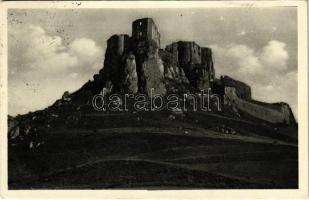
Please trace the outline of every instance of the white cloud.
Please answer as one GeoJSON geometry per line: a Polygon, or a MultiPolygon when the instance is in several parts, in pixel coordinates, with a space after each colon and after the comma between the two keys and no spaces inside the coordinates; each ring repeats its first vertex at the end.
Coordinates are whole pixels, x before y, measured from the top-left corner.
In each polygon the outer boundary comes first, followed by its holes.
{"type": "Polygon", "coordinates": [[[67,48],[62,44],[62,39],[58,36],[51,36],[47,35],[45,31],[39,26],[30,25],[28,26],[20,26],[20,30],[15,29],[10,31],[11,34],[10,41],[13,44],[9,46],[12,48],[19,46],[22,48],[21,56],[19,61],[26,64],[26,68],[34,70],[47,70],[50,72],[56,72],[66,70],[66,68],[73,67],[78,64],[76,55],[71,55],[67,52],[67,48]]]}
{"type": "MultiPolygon", "coordinates": [[[[78,57],[79,64],[86,64],[94,68],[97,68],[99,63],[102,63],[102,49],[98,47],[94,41],[90,39],[86,38],[81,38],[74,40],[70,46],[69,53],[78,57]]],[[[103,66],[98,66],[101,67],[103,66]]]]}
{"type": "Polygon", "coordinates": [[[227,75],[244,82],[250,85],[252,90],[252,94],[255,99],[268,102],[278,102],[283,101],[289,103],[292,108],[295,115],[297,115],[297,71],[287,71],[287,62],[289,58],[289,54],[285,48],[286,44],[280,41],[272,40],[267,43],[262,49],[255,49],[246,45],[233,44],[226,46],[219,46],[215,45],[211,46],[213,50],[216,72],[218,76],[223,75],[227,75]]]}
{"type": "Polygon", "coordinates": [[[233,45],[235,44],[223,47],[215,46],[211,46],[214,52],[215,66],[216,72],[221,75],[223,75],[227,72],[232,72],[228,74],[234,73],[233,74],[235,78],[243,78],[243,76],[248,74],[252,75],[262,74],[263,70],[263,67],[258,58],[255,51],[251,48],[245,45],[233,45]]]}
{"type": "Polygon", "coordinates": [[[64,45],[61,36],[47,34],[45,30],[39,26],[31,25],[20,25],[9,29],[9,65],[9,114],[17,114],[44,108],[53,103],[56,99],[60,98],[64,91],[74,91],[83,85],[87,80],[92,78],[93,74],[98,72],[98,69],[102,67],[103,55],[103,51],[101,47],[97,45],[94,41],[88,38],[77,38],[68,46],[64,45]]]}
{"type": "Polygon", "coordinates": [[[286,70],[287,68],[287,60],[289,57],[288,53],[285,48],[286,44],[282,42],[274,40],[271,40],[263,49],[261,55],[261,61],[266,65],[272,68],[276,68],[276,70],[286,70]]]}

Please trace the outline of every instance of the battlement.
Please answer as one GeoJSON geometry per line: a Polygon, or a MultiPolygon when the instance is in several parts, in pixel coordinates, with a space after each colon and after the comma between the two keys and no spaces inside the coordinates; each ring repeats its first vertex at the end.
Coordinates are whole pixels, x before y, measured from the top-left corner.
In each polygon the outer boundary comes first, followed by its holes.
{"type": "Polygon", "coordinates": [[[133,22],[132,25],[132,38],[135,40],[142,40],[142,41],[146,40],[150,41],[152,40],[156,42],[159,48],[160,46],[160,34],[156,25],[153,19],[151,18],[141,18],[143,19],[138,19],[133,22]]]}

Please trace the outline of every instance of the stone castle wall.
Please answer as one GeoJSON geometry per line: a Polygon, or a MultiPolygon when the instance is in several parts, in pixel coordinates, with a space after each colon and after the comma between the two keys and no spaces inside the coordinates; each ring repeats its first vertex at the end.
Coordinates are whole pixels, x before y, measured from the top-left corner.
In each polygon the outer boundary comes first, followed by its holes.
{"type": "Polygon", "coordinates": [[[179,62],[181,65],[194,64],[201,64],[201,48],[194,42],[185,42],[182,41],[178,42],[179,61],[179,62]]]}
{"type": "Polygon", "coordinates": [[[180,42],[175,42],[171,44],[166,46],[165,50],[169,52],[177,55],[179,64],[182,65],[198,64],[202,64],[202,56],[201,54],[202,48],[194,42],[178,41],[180,42]]]}
{"type": "Polygon", "coordinates": [[[212,56],[212,51],[211,49],[206,47],[202,47],[201,52],[201,59],[202,65],[204,65],[206,69],[206,70],[209,74],[209,81],[212,83],[214,81],[215,77],[215,72],[212,56]]]}
{"type": "Polygon", "coordinates": [[[227,87],[231,87],[235,88],[236,92],[235,90],[237,96],[242,99],[249,100],[251,100],[251,87],[246,84],[240,81],[235,80],[228,76],[221,76],[220,79],[222,86],[221,86],[224,93],[224,88],[227,87]]]}
{"type": "Polygon", "coordinates": [[[284,104],[278,105],[277,109],[275,109],[257,104],[238,97],[236,93],[236,88],[232,87],[225,87],[224,102],[225,105],[233,106],[237,108],[239,110],[257,118],[273,123],[279,123],[290,124],[294,122],[291,119],[293,115],[288,105],[284,104]]]}
{"type": "Polygon", "coordinates": [[[210,48],[201,47],[194,42],[183,41],[179,41],[166,46],[165,51],[169,53],[178,58],[178,62],[179,66],[183,69],[192,86],[198,90],[205,89],[211,87],[213,80],[214,82],[215,73],[213,65],[212,54],[210,48]]]}

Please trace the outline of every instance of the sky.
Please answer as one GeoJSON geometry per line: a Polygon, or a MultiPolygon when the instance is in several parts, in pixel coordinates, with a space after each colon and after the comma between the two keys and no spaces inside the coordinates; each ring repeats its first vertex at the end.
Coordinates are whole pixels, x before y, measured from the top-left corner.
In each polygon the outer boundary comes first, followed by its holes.
{"type": "Polygon", "coordinates": [[[157,25],[161,36],[161,48],[168,44],[179,40],[194,41],[201,46],[212,48],[216,77],[227,75],[251,85],[253,99],[268,102],[279,102],[283,101],[289,103],[297,119],[297,9],[292,7],[252,8],[246,8],[208,8],[192,9],[188,8],[178,9],[51,9],[12,9],[8,11],[8,80],[9,114],[13,116],[45,108],[61,97],[65,91],[73,92],[79,88],[103,67],[104,56],[106,47],[106,40],[113,34],[131,34],[131,22],[139,18],[152,17],[157,25]]]}

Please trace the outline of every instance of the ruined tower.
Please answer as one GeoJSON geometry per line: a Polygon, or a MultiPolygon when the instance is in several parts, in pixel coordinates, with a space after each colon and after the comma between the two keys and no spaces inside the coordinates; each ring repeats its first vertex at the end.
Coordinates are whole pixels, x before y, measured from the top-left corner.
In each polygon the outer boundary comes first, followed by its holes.
{"type": "Polygon", "coordinates": [[[127,52],[130,48],[130,39],[129,35],[125,34],[116,34],[112,36],[107,40],[107,47],[111,49],[113,51],[111,52],[120,56],[127,52]]]}
{"type": "Polygon", "coordinates": [[[102,72],[102,76],[106,76],[105,79],[108,79],[113,85],[115,91],[121,91],[122,87],[121,82],[122,82],[122,78],[119,74],[123,74],[124,70],[124,61],[123,61],[126,54],[130,51],[131,47],[131,43],[130,38],[128,35],[124,34],[120,34],[118,35],[116,34],[112,36],[107,40],[107,47],[105,55],[104,63],[104,67],[102,72]]]}
{"type": "Polygon", "coordinates": [[[161,58],[159,57],[158,53],[160,46],[160,34],[156,25],[152,18],[143,18],[135,20],[132,24],[132,36],[133,52],[135,56],[136,62],[136,69],[138,77],[138,91],[144,93],[149,93],[151,88],[155,88],[157,93],[165,93],[165,87],[162,81],[163,77],[163,73],[164,69],[161,58]]]}
{"type": "Polygon", "coordinates": [[[152,18],[141,18],[143,19],[138,19],[133,22],[132,25],[132,38],[133,40],[144,41],[151,41],[151,40],[155,41],[159,49],[160,47],[160,34],[157,27],[152,18]]]}

